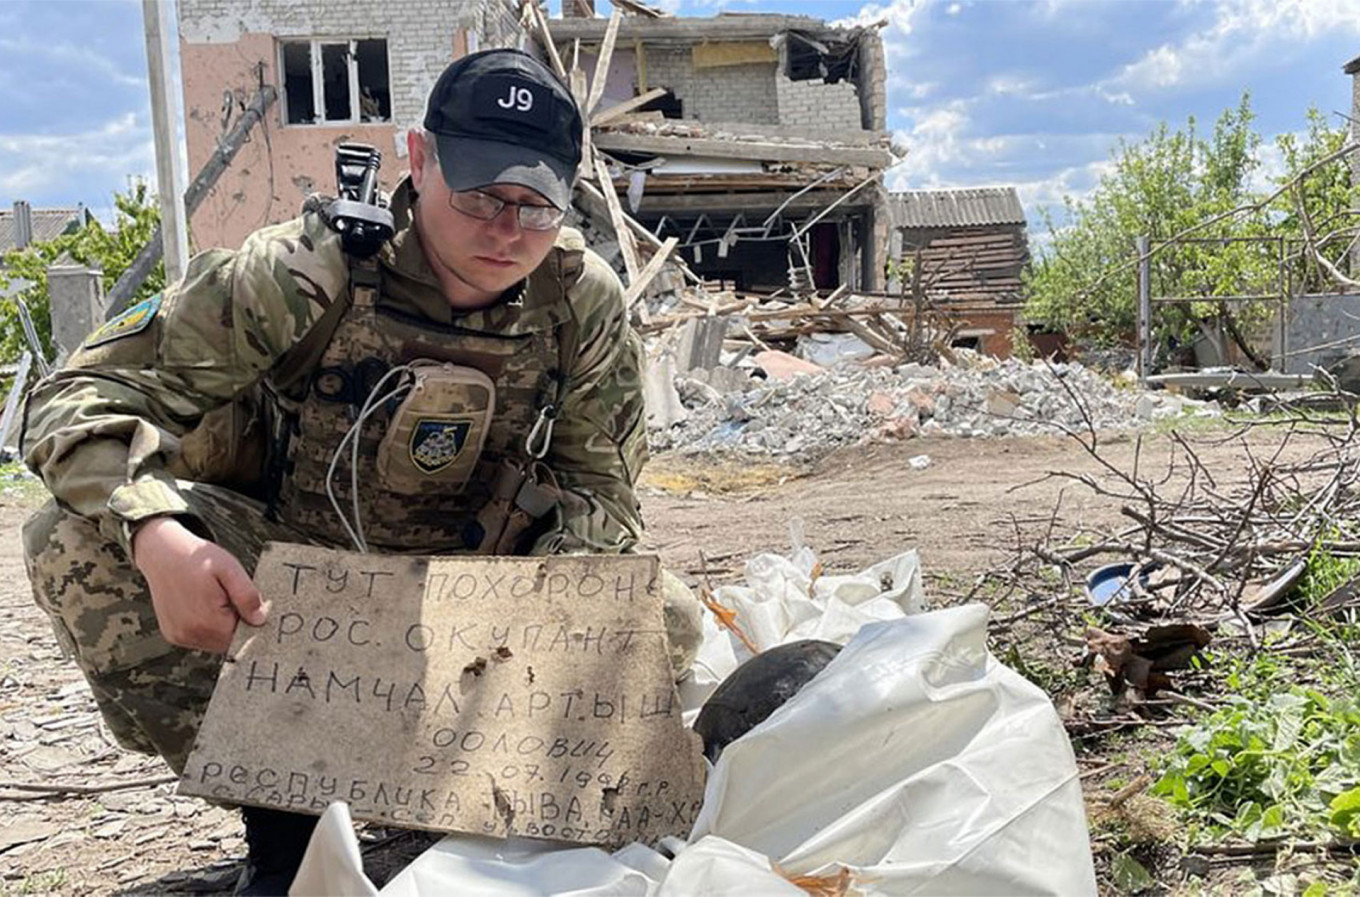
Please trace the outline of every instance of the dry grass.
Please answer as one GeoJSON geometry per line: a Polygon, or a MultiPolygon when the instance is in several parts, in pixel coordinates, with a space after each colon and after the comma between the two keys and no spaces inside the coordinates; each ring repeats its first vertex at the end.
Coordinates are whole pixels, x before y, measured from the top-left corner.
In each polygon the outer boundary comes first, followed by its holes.
{"type": "Polygon", "coordinates": [[[640,486],[666,493],[681,495],[699,492],[711,495],[739,495],[754,492],[806,476],[808,472],[802,467],[789,464],[769,463],[745,463],[740,460],[725,459],[703,456],[667,455],[653,460],[644,470],[640,480],[640,486]]]}

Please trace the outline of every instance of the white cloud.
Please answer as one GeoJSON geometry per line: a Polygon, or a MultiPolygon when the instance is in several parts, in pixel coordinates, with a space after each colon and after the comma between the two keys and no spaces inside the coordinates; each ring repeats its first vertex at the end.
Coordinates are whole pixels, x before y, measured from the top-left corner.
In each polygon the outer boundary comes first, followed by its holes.
{"type": "Polygon", "coordinates": [[[144,177],[154,181],[154,147],[150,126],[132,113],[124,113],[89,131],[64,134],[0,134],[0,194],[16,197],[34,196],[46,190],[82,180],[120,180],[129,175],[144,177]]]}
{"type": "Polygon", "coordinates": [[[56,69],[92,71],[93,75],[111,83],[124,86],[142,88],[147,85],[147,77],[137,74],[128,74],[109,58],[93,51],[88,46],[77,46],[70,43],[37,41],[27,38],[0,37],[0,52],[12,59],[19,57],[29,57],[22,62],[26,68],[49,67],[56,69]]]}
{"type": "Polygon", "coordinates": [[[888,23],[881,32],[890,69],[894,55],[905,55],[907,50],[904,38],[913,31],[912,19],[928,4],[929,0],[891,0],[889,4],[872,3],[866,4],[855,15],[830,22],[833,27],[851,27],[868,25],[883,21],[888,23]]]}
{"type": "Polygon", "coordinates": [[[1164,90],[1192,83],[1202,86],[1236,76],[1285,48],[1302,45],[1325,34],[1350,33],[1360,36],[1360,0],[1217,0],[1212,6],[1212,22],[1200,30],[1154,48],[1127,65],[1104,83],[1118,92],[1164,90]]]}
{"type": "Polygon", "coordinates": [[[989,79],[987,85],[987,90],[995,95],[1029,97],[1035,95],[1036,85],[1033,79],[1020,75],[1004,73],[1000,73],[989,79]]]}

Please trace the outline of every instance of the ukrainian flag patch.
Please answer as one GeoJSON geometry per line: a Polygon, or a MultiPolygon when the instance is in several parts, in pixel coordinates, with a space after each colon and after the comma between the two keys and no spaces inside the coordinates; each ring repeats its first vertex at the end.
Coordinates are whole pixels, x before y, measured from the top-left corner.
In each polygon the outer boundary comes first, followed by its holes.
{"type": "Polygon", "coordinates": [[[113,319],[106,322],[87,337],[83,348],[93,348],[143,331],[153,322],[161,307],[162,295],[158,293],[129,307],[113,319]]]}

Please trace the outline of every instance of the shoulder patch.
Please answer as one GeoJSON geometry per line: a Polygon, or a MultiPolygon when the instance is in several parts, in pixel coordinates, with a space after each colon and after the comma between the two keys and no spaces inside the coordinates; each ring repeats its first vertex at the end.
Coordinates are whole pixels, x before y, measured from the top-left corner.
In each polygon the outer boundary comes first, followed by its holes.
{"type": "Polygon", "coordinates": [[[143,331],[153,322],[161,307],[162,295],[158,293],[133,305],[111,320],[105,323],[88,336],[82,347],[88,349],[143,331]]]}

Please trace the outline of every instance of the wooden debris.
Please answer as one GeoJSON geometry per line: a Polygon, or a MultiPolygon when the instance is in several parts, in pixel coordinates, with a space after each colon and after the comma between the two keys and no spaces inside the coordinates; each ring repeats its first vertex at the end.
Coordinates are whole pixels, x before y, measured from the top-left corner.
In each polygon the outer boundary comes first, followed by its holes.
{"type": "Polygon", "coordinates": [[[611,222],[613,226],[630,284],[637,280],[640,272],[636,249],[632,234],[625,222],[625,216],[613,187],[613,182],[609,175],[607,166],[602,156],[595,154],[594,166],[600,191],[607,207],[611,222]]]}
{"type": "Polygon", "coordinates": [[[669,237],[654,253],[644,268],[630,281],[624,296],[625,307],[631,307],[634,303],[660,271],[679,241],[677,237],[669,237]]]}
{"type": "Polygon", "coordinates": [[[614,4],[616,8],[625,10],[633,14],[643,16],[649,18],[669,18],[670,14],[647,5],[637,0],[616,0],[614,4]]]}
{"type": "Polygon", "coordinates": [[[582,108],[584,117],[589,119],[602,96],[606,83],[609,65],[611,61],[622,13],[620,7],[615,6],[599,53],[590,86],[589,94],[582,108]]]}
{"type": "Polygon", "coordinates": [[[616,123],[621,117],[646,104],[665,95],[668,91],[664,88],[654,88],[628,100],[621,102],[593,115],[590,119],[590,128],[596,128],[603,127],[612,123],[616,123]]]}

